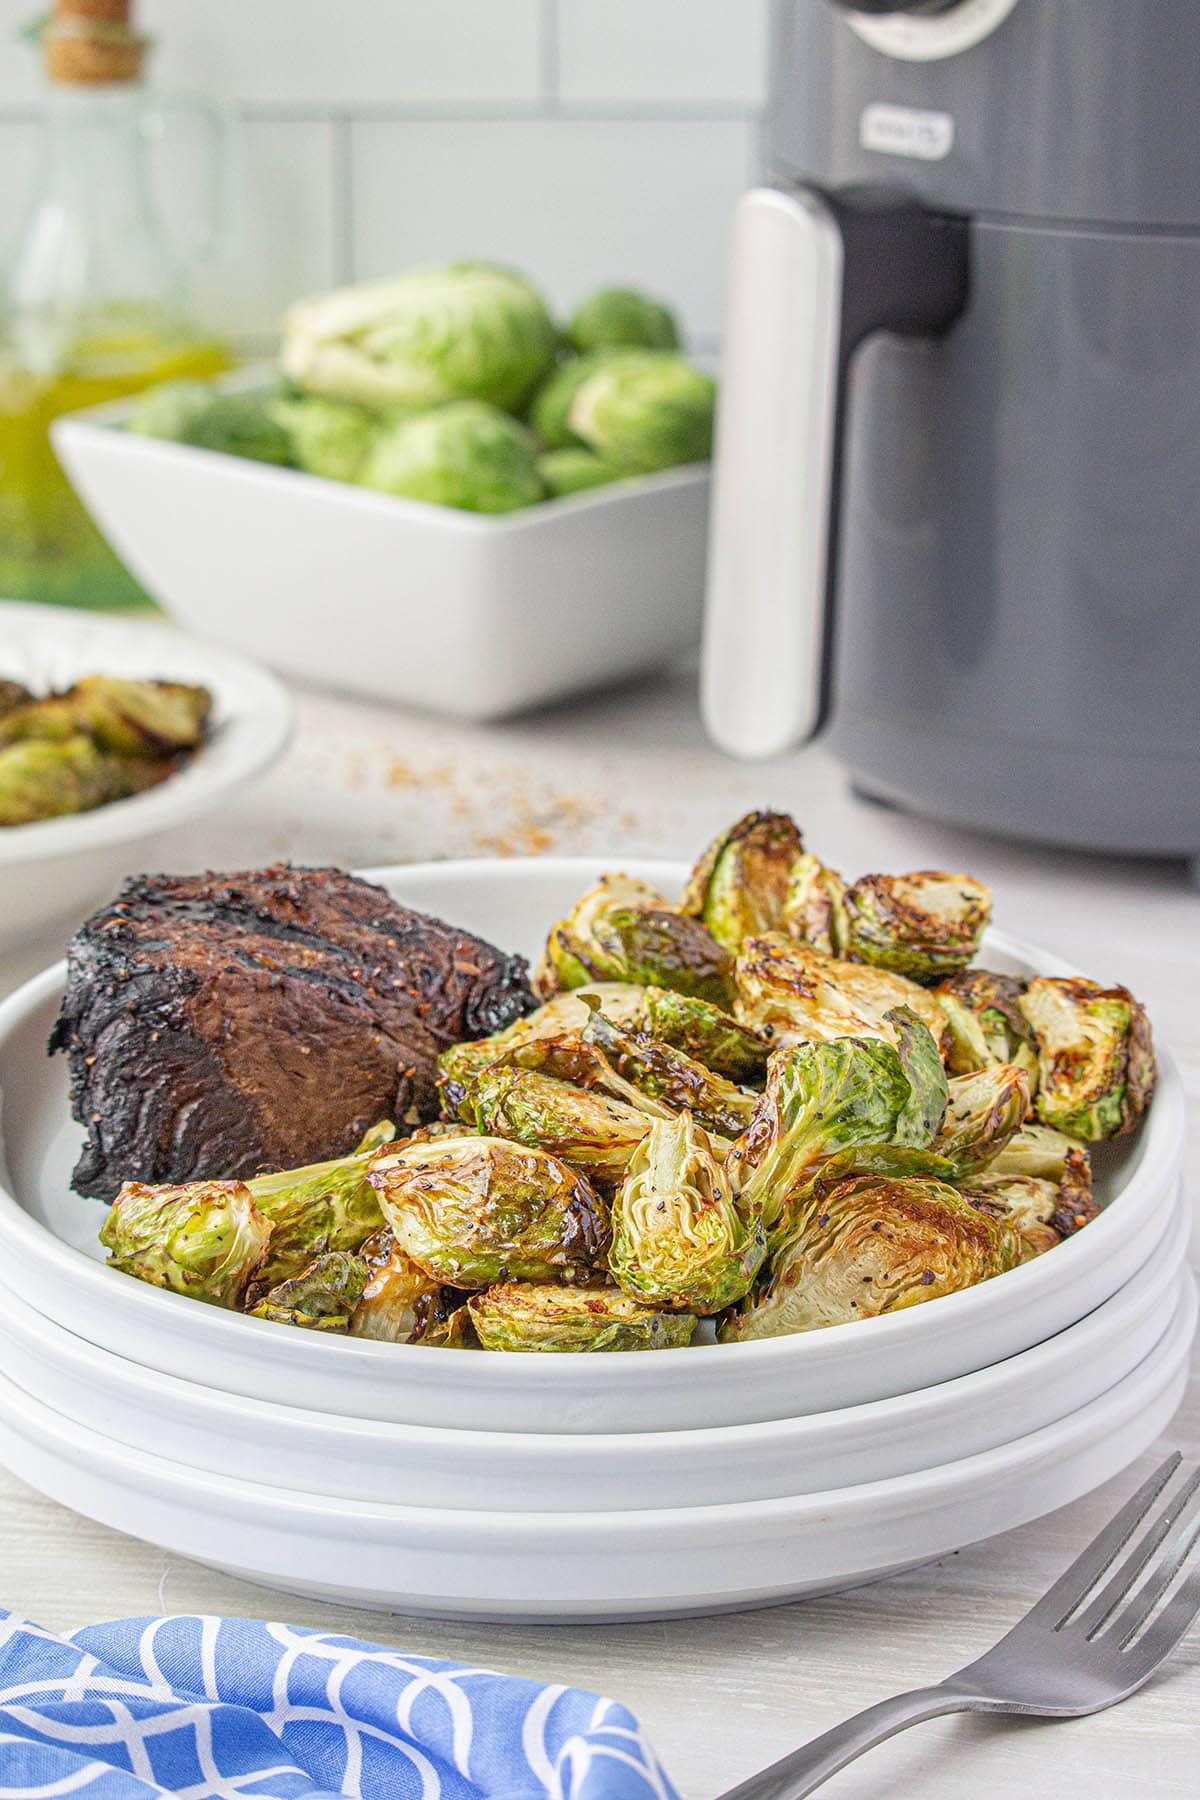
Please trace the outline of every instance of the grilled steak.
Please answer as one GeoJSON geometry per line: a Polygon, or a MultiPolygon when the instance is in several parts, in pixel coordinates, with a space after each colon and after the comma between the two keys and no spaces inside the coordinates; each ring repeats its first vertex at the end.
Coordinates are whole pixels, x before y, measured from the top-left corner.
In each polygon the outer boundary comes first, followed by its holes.
{"type": "Polygon", "coordinates": [[[381,1117],[413,1122],[436,1115],[435,1055],[451,1042],[484,1036],[524,1015],[534,1004],[524,962],[440,921],[395,904],[381,889],[335,869],[280,867],[231,875],[139,876],[81,928],[70,945],[67,990],[49,1047],[69,1055],[73,1113],[88,1137],[72,1180],[77,1192],[111,1201],[123,1180],[170,1184],[203,1177],[239,1177],[343,1154],[381,1117]]]}

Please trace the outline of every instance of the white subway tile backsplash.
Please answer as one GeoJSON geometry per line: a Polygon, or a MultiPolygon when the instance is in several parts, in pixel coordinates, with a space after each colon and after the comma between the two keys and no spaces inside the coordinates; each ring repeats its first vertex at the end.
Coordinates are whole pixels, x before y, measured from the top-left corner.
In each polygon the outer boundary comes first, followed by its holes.
{"type": "Polygon", "coordinates": [[[181,7],[176,0],[146,0],[141,12],[160,45],[154,68],[163,80],[210,86],[247,103],[327,106],[348,108],[431,104],[529,102],[539,94],[539,0],[335,0],[206,0],[181,7]]]}
{"type": "Polygon", "coordinates": [[[734,202],[754,176],[754,127],[737,121],[616,122],[555,120],[473,122],[367,122],[354,126],[354,250],[358,276],[380,275],[415,262],[465,256],[496,258],[523,266],[542,285],[558,308],[568,307],[590,287],[606,282],[633,282],[679,306],[690,335],[707,338],[720,329],[727,235],[734,202]]]}
{"type": "Polygon", "coordinates": [[[703,104],[757,109],[766,101],[768,0],[556,0],[560,96],[564,104],[634,103],[639,106],[703,104]]]}

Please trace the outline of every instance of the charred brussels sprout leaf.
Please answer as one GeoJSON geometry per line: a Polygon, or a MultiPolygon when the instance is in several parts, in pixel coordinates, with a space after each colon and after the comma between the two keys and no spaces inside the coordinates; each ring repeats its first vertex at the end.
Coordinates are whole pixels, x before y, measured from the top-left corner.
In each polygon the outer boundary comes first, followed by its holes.
{"type": "Polygon", "coordinates": [[[584,1029],[585,1040],[597,1047],[614,1070],[643,1095],[676,1113],[687,1108],[702,1126],[727,1138],[736,1136],[748,1126],[758,1097],[734,1084],[684,1053],[639,1031],[624,1028],[595,1011],[584,1029]]]}
{"type": "Polygon", "coordinates": [[[656,1124],[633,1155],[612,1208],[613,1241],[609,1265],[620,1287],[636,1298],[699,1315],[721,1311],[745,1295],[766,1254],[762,1222],[755,1212],[740,1210],[712,1142],[686,1111],[675,1119],[656,1124]]]}
{"type": "Polygon", "coordinates": [[[99,1237],[109,1254],[109,1265],[137,1279],[215,1305],[235,1310],[266,1254],[271,1224],[255,1204],[248,1186],[242,1182],[209,1180],[174,1187],[125,1183],[108,1213],[99,1237]]]}
{"type": "Polygon", "coordinates": [[[951,1186],[928,1179],[891,1180],[865,1174],[831,1182],[817,1180],[773,1258],[769,1276],[722,1323],[719,1335],[726,1342],[790,1334],[872,1317],[905,1308],[981,1282],[1014,1267],[1021,1257],[1021,1240],[1004,1222],[980,1211],[951,1186]]]}
{"type": "Polygon", "coordinates": [[[1041,1178],[1028,1175],[996,1175],[988,1171],[976,1176],[961,1191],[976,1206],[1002,1220],[1023,1239],[1023,1261],[1043,1252],[1079,1230],[1098,1215],[1099,1209],[1092,1192],[1090,1166],[1086,1150],[1075,1147],[1067,1152],[1061,1179],[1041,1178]]]}
{"type": "Polygon", "coordinates": [[[975,956],[991,910],[990,889],[968,876],[929,870],[900,876],[868,875],[851,885],[842,896],[845,936],[843,956],[926,982],[965,968],[975,956]]]}
{"type": "Polygon", "coordinates": [[[777,932],[746,939],[736,963],[737,999],[734,1010],[738,1021],[779,1045],[852,1036],[870,1036],[896,1042],[895,1026],[886,1022],[889,1011],[905,1006],[924,1022],[939,1045],[946,1028],[943,1013],[927,991],[894,972],[840,960],[777,932]]]}
{"type": "Polygon", "coordinates": [[[950,1033],[949,1066],[953,1074],[968,1074],[994,1063],[1011,1063],[1024,1068],[1029,1076],[1031,1093],[1036,1091],[1037,1054],[1032,1032],[1020,1008],[1022,984],[1011,977],[985,970],[971,969],[947,978],[932,991],[946,1016],[950,1033]]]}
{"type": "Polygon", "coordinates": [[[438,1085],[446,1112],[461,1115],[461,1105],[472,1080],[478,1073],[520,1047],[545,1038],[565,1038],[579,1035],[591,1014],[593,1001],[599,1003],[608,1015],[620,1020],[637,1020],[643,1006],[643,991],[641,985],[603,982],[560,993],[512,1025],[485,1038],[459,1043],[440,1053],[438,1060],[438,1085]]]}
{"type": "Polygon", "coordinates": [[[431,1277],[398,1246],[390,1227],[385,1226],[363,1245],[359,1253],[366,1267],[366,1283],[350,1321],[350,1334],[395,1343],[444,1341],[450,1317],[467,1299],[466,1291],[447,1287],[431,1277]]]}
{"type": "Polygon", "coordinates": [[[528,1070],[493,1067],[481,1072],[470,1092],[478,1126],[493,1137],[509,1139],[564,1159],[592,1180],[611,1183],[620,1179],[634,1150],[653,1125],[652,1112],[619,1100],[578,1088],[566,1081],[528,1070]]]}
{"type": "Polygon", "coordinates": [[[368,1266],[363,1257],[343,1252],[331,1252],[319,1256],[298,1275],[273,1286],[249,1311],[251,1316],[328,1333],[344,1333],[348,1331],[368,1278],[368,1266]]]}
{"type": "Polygon", "coordinates": [[[910,1086],[909,1100],[897,1120],[892,1136],[894,1144],[923,1147],[929,1144],[942,1123],[949,1099],[949,1089],[937,1042],[921,1019],[907,1006],[890,1009],[884,1016],[884,1022],[893,1029],[897,1054],[910,1086]]]}
{"type": "Polygon", "coordinates": [[[651,985],[642,990],[641,1008],[626,1022],[597,988],[604,1014],[618,1023],[631,1022],[650,1037],[680,1050],[698,1062],[739,1085],[760,1083],[765,1074],[770,1046],[761,1036],[740,1024],[731,1014],[707,1001],[651,985]]]}
{"type": "Polygon", "coordinates": [[[804,853],[796,858],[791,870],[780,924],[786,934],[830,955],[842,955],[846,936],[843,902],[845,883],[837,872],[826,866],[813,853],[804,853]]]}
{"type": "Polygon", "coordinates": [[[1036,1040],[1039,1059],[1037,1115],[1043,1123],[1087,1140],[1110,1138],[1134,1129],[1148,1106],[1156,1081],[1156,1066],[1149,1024],[1143,1009],[1125,987],[1106,988],[1082,978],[1037,977],[1030,982],[1019,1004],[1036,1040]]]}
{"type": "Polygon", "coordinates": [[[680,904],[680,911],[701,920],[719,944],[735,956],[745,937],[779,928],[783,915],[792,869],[803,848],[800,832],[789,814],[752,811],[710,843],[694,869],[680,904]]]}
{"type": "Polygon", "coordinates": [[[967,1177],[989,1163],[1008,1145],[1022,1125],[1029,1108],[1028,1080],[1024,1070],[1014,1065],[995,1063],[976,1073],[954,1077],[949,1084],[949,1102],[940,1131],[933,1141],[933,1148],[951,1160],[959,1177],[967,1177]]]}
{"type": "Polygon", "coordinates": [[[602,1265],[609,1241],[608,1209],[581,1175],[557,1158],[539,1149],[495,1137],[448,1137],[379,1153],[370,1168],[370,1178],[399,1248],[440,1284],[475,1290],[501,1280],[585,1280],[602,1265]]]}
{"type": "Polygon", "coordinates": [[[570,914],[552,929],[536,979],[538,987],[547,998],[557,989],[573,989],[601,981],[658,985],[726,1006],[732,997],[732,967],[729,956],[699,921],[677,912],[664,897],[648,884],[620,875],[608,875],[582,897],[570,914]]]}
{"type": "Polygon", "coordinates": [[[681,1347],[689,1343],[697,1323],[692,1315],[661,1311],[640,1302],[617,1287],[571,1288],[545,1284],[505,1283],[473,1296],[468,1307],[482,1348],[491,1351],[522,1352],[583,1352],[640,1351],[681,1347]]]}
{"type": "Polygon", "coordinates": [[[330,1253],[355,1251],[384,1223],[378,1201],[367,1175],[372,1156],[395,1133],[390,1121],[373,1127],[352,1156],[251,1178],[246,1184],[255,1203],[271,1224],[271,1238],[265,1263],[257,1275],[252,1301],[256,1302],[268,1290],[301,1273],[315,1259],[330,1253]]]}
{"type": "Polygon", "coordinates": [[[1028,1176],[1060,1182],[1063,1178],[1072,1151],[1080,1151],[1086,1163],[1089,1157],[1086,1148],[1080,1141],[1050,1127],[1027,1121],[1014,1135],[1007,1145],[985,1165],[988,1176],[1028,1176]]]}

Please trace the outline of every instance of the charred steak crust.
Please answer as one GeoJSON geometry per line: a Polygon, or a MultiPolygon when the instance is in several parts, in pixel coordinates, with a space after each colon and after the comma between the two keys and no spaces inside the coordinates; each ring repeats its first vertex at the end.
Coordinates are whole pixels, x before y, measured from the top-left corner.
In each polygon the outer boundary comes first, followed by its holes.
{"type": "Polygon", "coordinates": [[[92,915],[69,944],[67,992],[48,1047],[69,1056],[72,1114],[88,1133],[73,1179],[75,1190],[110,1202],[124,1180],[175,1183],[207,1177],[240,1177],[342,1154],[378,1119],[396,1114],[413,1121],[436,1115],[435,1058],[446,1045],[501,1029],[534,1007],[526,963],[465,932],[393,902],[384,890],[337,869],[282,866],[230,875],[142,876],[130,880],[114,903],[92,915]]]}

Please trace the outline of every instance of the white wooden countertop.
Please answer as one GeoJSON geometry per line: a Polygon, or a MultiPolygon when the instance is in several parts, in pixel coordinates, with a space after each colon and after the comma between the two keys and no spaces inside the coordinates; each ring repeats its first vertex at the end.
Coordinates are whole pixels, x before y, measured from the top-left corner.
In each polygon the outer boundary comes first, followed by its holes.
{"type": "MultiPolygon", "coordinates": [[[[300,695],[297,735],[281,766],[221,816],[180,831],[154,848],[158,868],[241,867],[279,856],[351,866],[459,855],[578,850],[691,857],[719,826],[756,804],[793,811],[812,849],[848,873],[931,866],[969,869],[993,883],[997,922],[1138,993],[1181,1063],[1191,1103],[1193,1197],[1200,1198],[1200,905],[1181,868],[1029,850],[915,819],[852,798],[840,771],[819,751],[756,767],[732,763],[707,747],[695,712],[692,681],[684,673],[482,731],[311,694],[300,695]]],[[[888,1693],[936,1680],[992,1643],[1043,1589],[1151,1466],[1151,1457],[1074,1508],[932,1566],[855,1591],[754,1613],[672,1623],[582,1627],[507,1627],[440,1624],[297,1601],[227,1578],[77,1518],[0,1473],[0,1601],[53,1630],[114,1616],[185,1610],[272,1617],[352,1632],[418,1653],[461,1659],[611,1693],[639,1713],[687,1800],[706,1800],[813,1734],[888,1693]]],[[[920,1795],[921,1799],[1142,1800],[1200,1795],[1200,1628],[1166,1674],[1128,1703],[1090,1720],[1057,1725],[944,1720],[921,1726],[874,1752],[828,1785],[830,1796],[920,1795]]],[[[1162,1444],[1200,1456],[1200,1379],[1162,1444]]],[[[41,943],[0,965],[1,992],[61,953],[61,943],[41,943]]]]}

